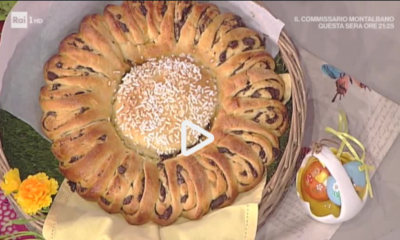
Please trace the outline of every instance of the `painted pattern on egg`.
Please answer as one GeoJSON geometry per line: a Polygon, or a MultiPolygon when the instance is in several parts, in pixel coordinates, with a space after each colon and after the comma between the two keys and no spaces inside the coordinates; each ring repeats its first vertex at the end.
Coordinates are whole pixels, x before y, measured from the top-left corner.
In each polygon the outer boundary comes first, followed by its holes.
{"type": "MultiPolygon", "coordinates": [[[[365,172],[360,171],[359,169],[362,165],[363,164],[357,161],[353,161],[345,164],[343,166],[350,178],[352,182],[355,189],[358,193],[362,193],[364,190],[366,186],[366,179],[365,172]]],[[[327,194],[329,198],[335,205],[340,206],[341,206],[341,204],[340,191],[337,183],[334,177],[330,176],[327,181],[327,194]]]]}
{"type": "Polygon", "coordinates": [[[328,179],[327,184],[327,193],[330,201],[331,200],[335,205],[340,206],[341,206],[340,190],[339,189],[338,185],[336,181],[333,177],[330,176],[328,179]]]}
{"type": "Polygon", "coordinates": [[[327,192],[326,186],[324,183],[325,179],[330,175],[328,170],[322,166],[320,162],[314,162],[306,171],[305,184],[306,188],[305,190],[308,195],[312,198],[319,201],[325,201],[329,199],[327,192]]]}

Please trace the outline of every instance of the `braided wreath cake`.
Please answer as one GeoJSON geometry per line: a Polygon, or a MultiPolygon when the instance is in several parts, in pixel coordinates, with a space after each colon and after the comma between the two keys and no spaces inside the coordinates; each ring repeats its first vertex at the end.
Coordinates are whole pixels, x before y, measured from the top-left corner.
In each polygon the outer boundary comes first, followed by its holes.
{"type": "MultiPolygon", "coordinates": [[[[191,219],[198,219],[212,210],[228,206],[234,202],[239,193],[252,189],[265,177],[266,167],[278,158],[279,152],[279,138],[288,127],[287,110],[282,102],[285,86],[281,78],[274,73],[275,61],[265,50],[264,41],[257,32],[246,27],[240,17],[230,13],[222,14],[216,6],[205,2],[179,1],[124,1],[121,6],[108,5],[102,15],[96,14],[85,17],[81,22],[79,32],[67,36],[60,44],[58,53],[49,59],[44,68],[46,85],[41,89],[40,102],[43,112],[42,125],[43,131],[52,142],[52,150],[59,162],[60,171],[69,180],[70,188],[86,200],[95,201],[108,213],[121,213],[129,224],[139,225],[152,221],[160,225],[170,225],[181,216],[191,219]],[[181,122],[186,119],[214,134],[214,142],[206,147],[187,157],[180,154],[181,122]]],[[[203,139],[198,133],[188,131],[187,144],[193,146],[203,139]]]]}

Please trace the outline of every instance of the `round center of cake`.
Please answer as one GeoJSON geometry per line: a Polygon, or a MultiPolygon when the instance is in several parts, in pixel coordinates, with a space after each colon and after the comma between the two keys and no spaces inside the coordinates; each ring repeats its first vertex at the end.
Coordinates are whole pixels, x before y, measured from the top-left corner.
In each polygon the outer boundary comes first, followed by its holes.
{"type": "MultiPolygon", "coordinates": [[[[167,155],[179,152],[181,144],[181,125],[184,120],[188,120],[193,123],[204,128],[208,125],[215,112],[217,101],[217,89],[214,79],[206,68],[200,67],[192,58],[188,57],[165,57],[149,60],[143,64],[132,67],[130,72],[123,78],[116,95],[114,106],[115,112],[114,120],[127,145],[147,155],[167,155]]],[[[200,133],[187,128],[187,146],[195,145],[199,140],[200,133]]]]}

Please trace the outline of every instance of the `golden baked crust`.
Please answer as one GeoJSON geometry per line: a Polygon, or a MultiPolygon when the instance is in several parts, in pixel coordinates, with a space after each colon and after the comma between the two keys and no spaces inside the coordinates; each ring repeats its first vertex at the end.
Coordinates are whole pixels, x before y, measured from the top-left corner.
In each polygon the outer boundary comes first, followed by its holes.
{"type": "Polygon", "coordinates": [[[252,189],[265,177],[266,169],[279,155],[279,138],[288,127],[288,116],[286,107],[282,102],[285,86],[281,78],[274,72],[275,62],[265,50],[264,41],[257,32],[246,27],[241,18],[231,13],[221,14],[218,8],[212,4],[187,1],[125,1],[121,6],[109,5],[105,8],[103,15],[96,14],[85,17],[81,22],[79,33],[70,34],[61,42],[58,53],[49,59],[44,67],[45,86],[41,89],[40,102],[43,111],[42,130],[53,141],[52,151],[60,162],[60,170],[68,180],[72,190],[89,201],[96,201],[108,213],[121,213],[130,224],[140,225],[152,221],[160,225],[170,225],[181,215],[189,219],[199,219],[209,211],[227,206],[234,202],[239,193],[252,189]],[[187,157],[176,154],[157,156],[158,162],[151,161],[126,144],[114,121],[115,110],[114,106],[115,96],[122,79],[132,66],[144,63],[150,59],[183,54],[189,54],[215,77],[218,90],[218,106],[215,110],[215,116],[207,128],[215,137],[215,142],[187,157]]]}
{"type": "MultiPolygon", "coordinates": [[[[135,66],[124,78],[114,98],[115,121],[117,129],[129,147],[137,149],[139,153],[156,158],[161,154],[171,154],[181,149],[181,124],[184,119],[203,127],[207,126],[214,114],[217,102],[217,91],[214,77],[206,68],[198,66],[199,64],[181,54],[182,57],[166,57],[159,59],[152,59],[140,65],[135,66]]],[[[188,130],[186,137],[187,143],[190,147],[196,144],[199,137],[197,131],[188,130]]]]}

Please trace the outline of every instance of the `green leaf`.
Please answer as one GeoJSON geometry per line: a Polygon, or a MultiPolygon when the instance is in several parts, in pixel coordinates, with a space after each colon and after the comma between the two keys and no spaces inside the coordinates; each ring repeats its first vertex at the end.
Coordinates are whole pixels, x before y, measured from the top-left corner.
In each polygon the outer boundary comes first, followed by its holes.
{"type": "Polygon", "coordinates": [[[18,1],[0,1],[0,21],[1,21],[5,20],[7,16],[13,7],[16,3],[18,1]]]}
{"type": "Polygon", "coordinates": [[[45,240],[45,238],[41,235],[35,232],[27,231],[25,232],[20,232],[4,235],[0,236],[0,240],[5,240],[20,237],[29,236],[33,236],[37,238],[35,239],[45,240]]]}
{"type": "Polygon", "coordinates": [[[12,220],[6,223],[5,226],[18,225],[24,225],[32,221],[35,221],[45,219],[45,217],[42,217],[38,218],[24,219],[20,219],[12,220]]]}
{"type": "Polygon", "coordinates": [[[27,124],[6,111],[0,109],[0,139],[3,146],[3,150],[8,162],[12,168],[19,168],[21,179],[25,179],[29,175],[33,175],[44,171],[49,177],[54,178],[60,183],[63,181],[63,177],[58,167],[58,160],[56,159],[51,151],[51,143],[38,134],[32,127],[27,124]]]}
{"type": "Polygon", "coordinates": [[[50,209],[49,207],[45,208],[44,208],[39,212],[44,213],[48,213],[50,209]]]}

